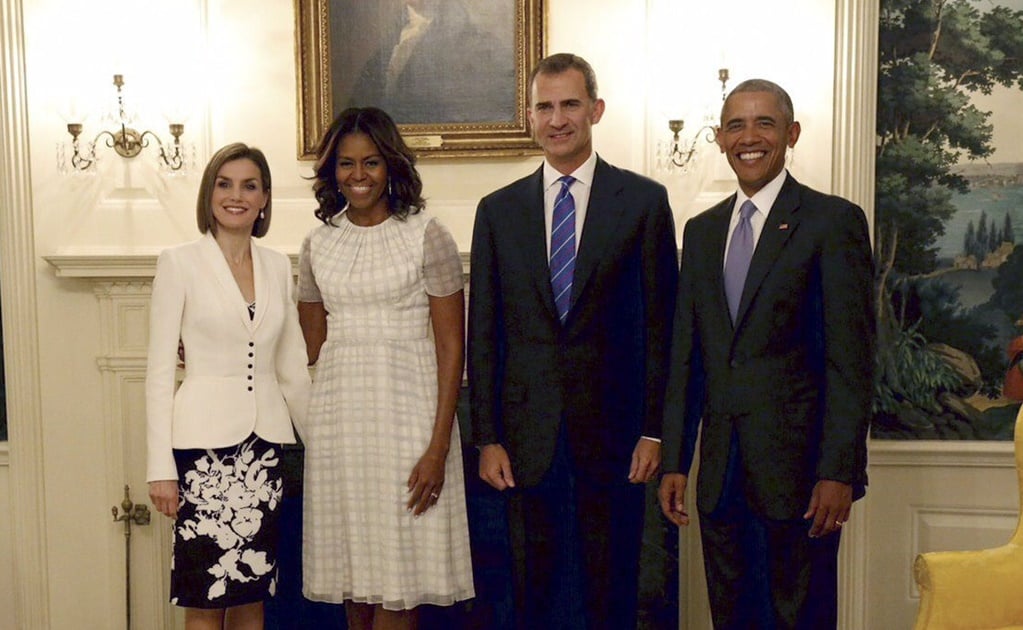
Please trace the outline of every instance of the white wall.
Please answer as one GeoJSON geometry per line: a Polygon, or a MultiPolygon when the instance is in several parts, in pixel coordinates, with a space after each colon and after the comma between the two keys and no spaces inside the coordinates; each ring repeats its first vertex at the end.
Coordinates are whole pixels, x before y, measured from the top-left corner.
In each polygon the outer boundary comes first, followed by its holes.
{"type": "MultiPolygon", "coordinates": [[[[150,108],[152,125],[160,131],[166,126],[160,114],[170,108],[190,112],[185,139],[198,142],[200,158],[227,142],[241,140],[260,146],[267,154],[274,175],[275,217],[268,243],[295,250],[305,231],[315,223],[309,183],[310,163],[296,160],[296,91],[293,2],[289,0],[264,1],[256,12],[248,1],[226,0],[217,2],[160,0],[145,3],[156,15],[147,22],[161,27],[138,38],[129,51],[85,34],[131,28],[136,10],[118,18],[118,10],[136,3],[108,0],[84,5],[63,0],[25,0],[33,142],[33,172],[38,206],[47,210],[37,223],[39,253],[102,247],[158,248],[192,237],[195,177],[161,180],[149,163],[120,161],[106,150],[102,176],[67,179],[56,176],[52,146],[67,137],[61,113],[111,98],[110,75],[123,72],[129,97],[150,108]],[[63,42],[89,41],[81,55],[52,55],[63,42]],[[177,44],[183,53],[179,66],[165,46],[177,44]],[[69,99],[69,93],[86,95],[69,99]]],[[[608,112],[595,132],[597,148],[605,158],[625,167],[642,172],[645,160],[643,76],[636,72],[635,42],[643,42],[646,25],[646,3],[641,0],[553,1],[547,9],[548,51],[571,50],[588,58],[598,71],[602,94],[608,101],[608,112]]],[[[461,249],[468,251],[474,207],[481,196],[536,168],[539,157],[485,160],[423,161],[420,166],[431,209],[449,223],[461,249]]]]}
{"type": "MultiPolygon", "coordinates": [[[[692,138],[709,113],[716,124],[721,104],[721,86],[717,79],[719,67],[729,69],[729,89],[745,79],[762,78],[776,82],[789,92],[803,131],[789,166],[794,176],[809,186],[830,192],[831,188],[835,38],[835,1],[801,0],[766,6],[758,0],[729,0],[725,2],[681,2],[669,0],[650,1],[649,36],[646,43],[650,67],[647,77],[647,114],[650,146],[670,136],[667,124],[669,117],[685,119],[684,137],[692,138]]],[[[652,174],[668,186],[680,234],[685,220],[734,191],[734,177],[716,146],[703,143],[704,132],[698,144],[700,151],[695,168],[685,175],[652,174]]]]}
{"type": "MultiPolygon", "coordinates": [[[[160,178],[149,159],[124,162],[105,149],[102,176],[66,179],[56,175],[53,146],[66,138],[64,114],[111,102],[110,76],[116,72],[125,74],[127,95],[155,130],[165,130],[165,112],[187,112],[186,139],[198,144],[200,163],[211,150],[237,139],[261,146],[267,154],[274,174],[275,219],[268,243],[293,250],[314,221],[309,183],[310,163],[296,160],[296,91],[293,1],[267,0],[256,9],[242,0],[154,0],[144,3],[148,18],[140,22],[139,3],[111,0],[83,4],[62,0],[25,0],[35,193],[39,254],[101,246],[155,249],[193,237],[195,177],[160,178]],[[82,44],[75,55],[53,55],[66,41],[82,44]],[[144,22],[146,31],[133,37],[113,37],[116,31],[129,31],[144,22]]],[[[595,67],[608,112],[594,131],[595,145],[603,157],[623,167],[657,176],[669,186],[679,224],[708,204],[691,189],[694,178],[650,173],[650,143],[668,136],[666,114],[680,112],[693,123],[697,109],[717,108],[719,65],[731,68],[731,85],[754,75],[773,79],[791,91],[804,131],[791,168],[807,185],[829,189],[831,161],[834,5],[816,0],[798,0],[786,11],[763,11],[754,0],[731,0],[729,15],[756,14],[756,20],[731,20],[723,29],[720,3],[672,2],[664,0],[552,0],[547,3],[548,52],[570,50],[587,58],[595,67]],[[796,14],[800,19],[799,38],[783,36],[796,14]]],[[[422,161],[421,169],[431,209],[449,224],[461,249],[468,251],[474,207],[480,196],[536,168],[539,157],[485,160],[422,161]]],[[[707,145],[703,158],[718,177],[727,180],[730,175],[715,147],[707,145]]]]}

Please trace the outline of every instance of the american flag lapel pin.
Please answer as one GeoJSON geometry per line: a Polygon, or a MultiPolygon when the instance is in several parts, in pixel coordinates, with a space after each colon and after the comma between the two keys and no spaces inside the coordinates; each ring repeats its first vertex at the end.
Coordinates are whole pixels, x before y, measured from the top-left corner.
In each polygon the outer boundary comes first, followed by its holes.
{"type": "Polygon", "coordinates": [[[788,223],[781,223],[778,227],[779,230],[787,230],[789,227],[788,223]]]}

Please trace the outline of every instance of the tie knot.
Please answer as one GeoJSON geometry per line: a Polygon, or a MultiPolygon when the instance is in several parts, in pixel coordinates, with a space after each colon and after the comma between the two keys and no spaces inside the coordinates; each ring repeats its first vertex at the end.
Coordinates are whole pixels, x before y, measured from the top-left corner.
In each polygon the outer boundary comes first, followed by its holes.
{"type": "Polygon", "coordinates": [[[563,190],[566,190],[572,186],[576,180],[575,178],[569,175],[566,175],[559,178],[558,181],[561,182],[563,190]]]}
{"type": "Polygon", "coordinates": [[[740,207],[740,220],[750,220],[753,214],[757,211],[757,207],[755,205],[751,200],[747,199],[740,207]]]}

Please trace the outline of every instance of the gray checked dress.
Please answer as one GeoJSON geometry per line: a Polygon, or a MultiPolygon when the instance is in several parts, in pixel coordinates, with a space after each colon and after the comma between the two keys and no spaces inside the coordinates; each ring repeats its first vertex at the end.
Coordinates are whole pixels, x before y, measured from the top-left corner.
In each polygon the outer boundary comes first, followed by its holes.
{"type": "Polygon", "coordinates": [[[394,611],[423,604],[448,605],[474,596],[459,431],[455,422],[446,464],[444,488],[436,505],[417,518],[406,510],[408,476],[430,442],[437,405],[437,366],[427,296],[448,296],[463,288],[462,269],[454,239],[440,223],[421,212],[403,220],[393,217],[371,228],[356,226],[342,213],[332,218],[332,224],[315,227],[304,240],[300,256],[298,300],[323,303],[328,315],[328,331],[316,367],[305,435],[303,566],[303,593],[308,599],[337,603],[347,600],[377,604],[394,611]]]}

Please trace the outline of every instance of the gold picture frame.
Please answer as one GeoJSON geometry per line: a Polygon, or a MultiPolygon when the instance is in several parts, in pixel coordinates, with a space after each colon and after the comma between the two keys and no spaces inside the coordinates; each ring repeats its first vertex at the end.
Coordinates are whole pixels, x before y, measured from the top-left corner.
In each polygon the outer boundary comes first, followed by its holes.
{"type": "Polygon", "coordinates": [[[526,81],[544,52],[543,0],[489,0],[485,3],[473,3],[472,11],[462,0],[440,0],[437,6],[461,14],[435,16],[416,27],[404,0],[295,0],[299,130],[298,159],[315,159],[315,148],[337,112],[349,105],[378,105],[394,117],[406,141],[421,158],[497,157],[531,155],[541,152],[530,136],[527,120],[526,81]],[[407,40],[421,44],[427,52],[418,56],[408,52],[407,40]],[[395,73],[396,60],[405,60],[402,71],[395,73]],[[438,44],[425,48],[431,35],[438,44]]]}

